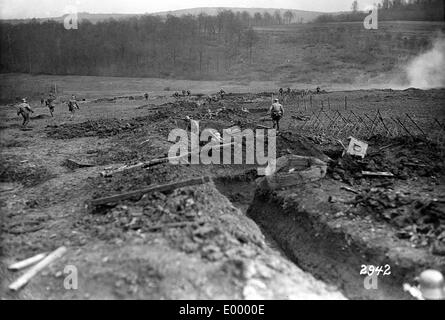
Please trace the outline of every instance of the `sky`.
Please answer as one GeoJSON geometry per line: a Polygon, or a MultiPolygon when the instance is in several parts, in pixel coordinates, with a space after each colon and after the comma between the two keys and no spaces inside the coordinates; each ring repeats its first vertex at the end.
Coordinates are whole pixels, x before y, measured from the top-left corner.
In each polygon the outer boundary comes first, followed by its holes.
{"type": "MultiPolygon", "coordinates": [[[[330,12],[350,10],[353,0],[246,0],[166,0],[158,1],[146,0],[0,0],[0,19],[42,18],[55,17],[71,12],[69,6],[75,6],[78,12],[101,13],[148,13],[200,7],[246,7],[296,9],[300,10],[330,12]]],[[[364,9],[377,0],[358,0],[359,4],[359,9],[364,9]]]]}

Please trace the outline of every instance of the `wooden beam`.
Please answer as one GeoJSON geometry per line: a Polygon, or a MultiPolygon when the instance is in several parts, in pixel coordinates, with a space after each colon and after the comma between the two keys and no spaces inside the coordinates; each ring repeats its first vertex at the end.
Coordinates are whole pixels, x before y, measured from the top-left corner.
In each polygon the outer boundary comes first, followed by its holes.
{"type": "Polygon", "coordinates": [[[388,172],[376,172],[362,171],[362,175],[366,176],[377,177],[394,177],[394,175],[392,173],[388,172]]]}
{"type": "Polygon", "coordinates": [[[91,200],[90,205],[92,206],[96,206],[108,204],[130,199],[134,197],[141,197],[145,194],[156,192],[163,192],[189,186],[196,185],[204,184],[210,182],[210,177],[203,177],[194,179],[173,183],[161,185],[157,185],[142,189],[122,194],[115,195],[91,200]]]}

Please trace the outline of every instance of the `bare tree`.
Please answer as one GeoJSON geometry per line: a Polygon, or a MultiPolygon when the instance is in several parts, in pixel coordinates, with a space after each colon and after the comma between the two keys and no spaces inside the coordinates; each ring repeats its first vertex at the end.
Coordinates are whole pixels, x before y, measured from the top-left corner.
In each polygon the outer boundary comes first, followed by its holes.
{"type": "Polygon", "coordinates": [[[294,19],[294,15],[292,11],[289,10],[285,12],[283,16],[284,16],[284,18],[287,23],[287,24],[291,24],[292,22],[293,17],[294,19]]]}
{"type": "Polygon", "coordinates": [[[352,12],[356,13],[357,11],[358,13],[358,1],[356,0],[354,1],[353,2],[351,8],[352,12]]]}

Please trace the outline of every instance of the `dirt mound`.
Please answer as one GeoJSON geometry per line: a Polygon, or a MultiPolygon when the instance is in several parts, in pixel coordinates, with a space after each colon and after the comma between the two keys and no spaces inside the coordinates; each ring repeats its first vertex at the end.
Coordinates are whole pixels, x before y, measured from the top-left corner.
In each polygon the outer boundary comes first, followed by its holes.
{"type": "Polygon", "coordinates": [[[32,164],[28,162],[22,162],[17,159],[3,159],[0,162],[0,182],[19,182],[26,187],[32,187],[42,183],[48,180],[53,177],[49,170],[45,167],[32,164]]]}
{"type": "Polygon", "coordinates": [[[117,119],[110,119],[90,120],[85,122],[73,124],[64,124],[57,126],[49,126],[46,128],[46,132],[49,137],[57,139],[68,139],[91,136],[106,137],[113,136],[125,132],[132,131],[144,126],[148,125],[152,122],[160,121],[169,117],[166,111],[158,111],[151,115],[127,120],[117,119]]]}

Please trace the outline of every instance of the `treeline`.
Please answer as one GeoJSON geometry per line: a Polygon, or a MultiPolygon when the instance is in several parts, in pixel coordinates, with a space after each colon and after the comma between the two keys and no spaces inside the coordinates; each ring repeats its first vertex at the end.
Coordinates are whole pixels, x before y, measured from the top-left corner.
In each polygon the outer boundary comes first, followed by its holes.
{"type": "Polygon", "coordinates": [[[176,17],[171,14],[165,18],[154,16],[145,16],[123,20],[110,20],[94,24],[85,20],[80,23],[77,30],[66,30],[62,23],[52,21],[40,22],[34,20],[29,23],[15,24],[1,24],[0,72],[5,73],[15,72],[37,74],[68,74],[114,76],[172,77],[205,78],[217,74],[220,79],[237,62],[251,63],[254,56],[253,48],[259,37],[251,27],[256,26],[291,23],[293,16],[291,11],[282,14],[278,11],[273,14],[268,13],[251,15],[247,12],[235,13],[231,11],[223,11],[215,16],[205,15],[176,17]]]}
{"type": "MultiPolygon", "coordinates": [[[[409,21],[445,21],[445,7],[443,0],[382,0],[378,5],[379,12],[378,10],[379,21],[392,21],[396,20],[409,21]]],[[[351,12],[336,15],[330,14],[325,14],[316,18],[314,22],[320,23],[333,22],[352,22],[363,21],[369,12],[360,11],[359,8],[358,1],[354,1],[351,8],[351,12]]]]}

